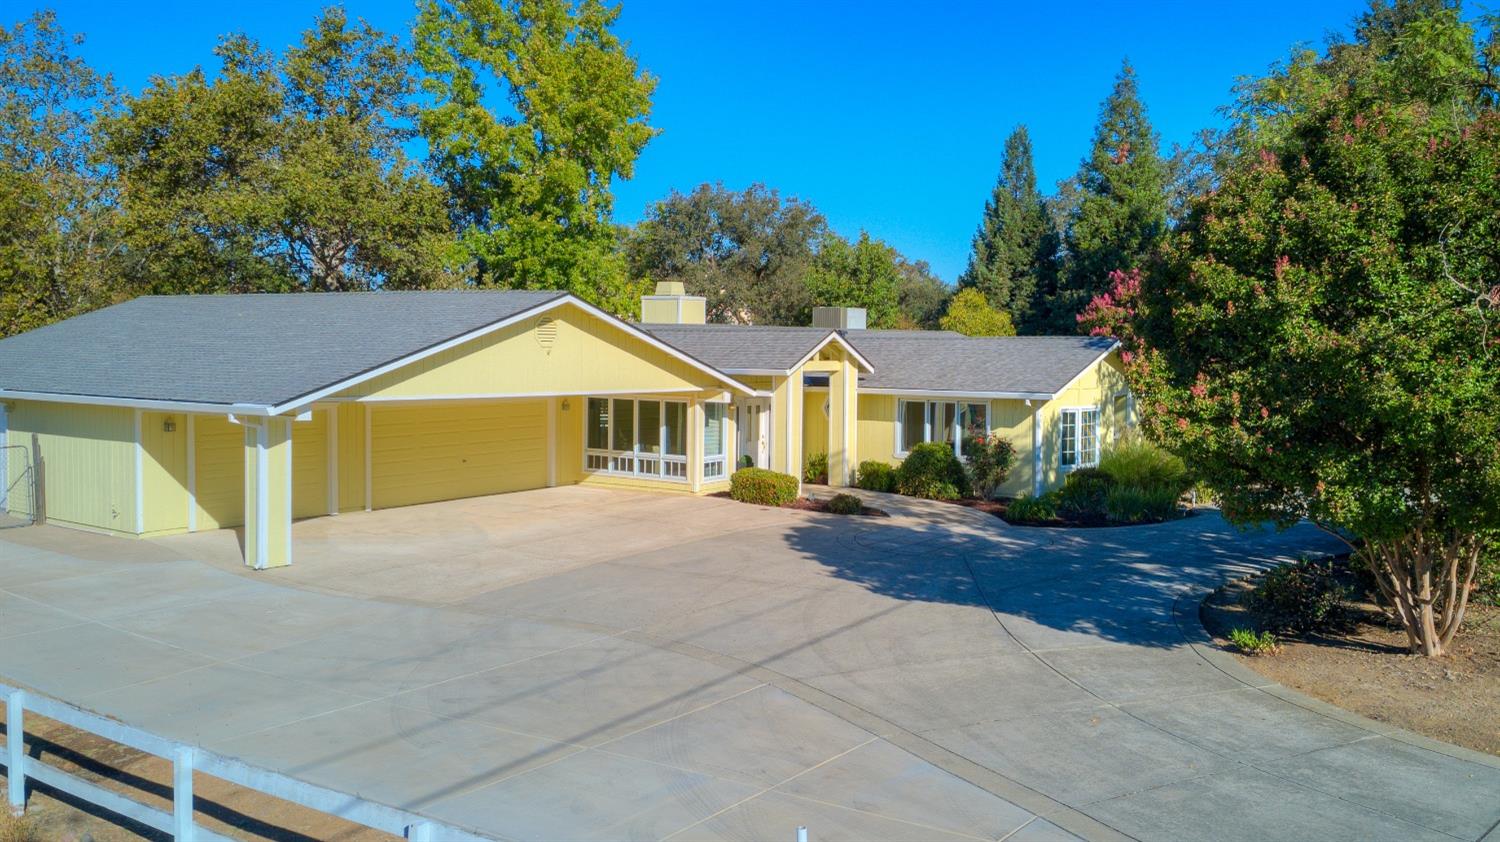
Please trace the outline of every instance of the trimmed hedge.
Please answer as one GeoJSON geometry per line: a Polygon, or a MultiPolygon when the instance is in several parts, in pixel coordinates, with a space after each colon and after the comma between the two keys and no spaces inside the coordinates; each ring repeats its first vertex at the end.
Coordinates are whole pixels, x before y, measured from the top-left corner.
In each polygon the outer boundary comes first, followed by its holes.
{"type": "Polygon", "coordinates": [[[952,500],[968,496],[970,492],[969,478],[966,470],[950,446],[935,442],[927,442],[914,447],[896,471],[896,491],[907,496],[938,500],[952,500]]]}
{"type": "Polygon", "coordinates": [[[731,476],[729,497],[737,501],[754,504],[781,507],[790,505],[796,501],[798,493],[798,481],[796,477],[765,469],[751,467],[738,469],[731,476]]]}
{"type": "Polygon", "coordinates": [[[1079,521],[1101,521],[1105,519],[1105,503],[1110,491],[1115,487],[1116,481],[1111,475],[1097,468],[1079,468],[1069,473],[1063,486],[1059,491],[1057,510],[1063,517],[1079,521]]]}
{"type": "Polygon", "coordinates": [[[863,510],[863,505],[859,498],[853,495],[845,493],[838,493],[827,502],[827,508],[830,513],[845,515],[859,515],[863,510]]]}
{"type": "Polygon", "coordinates": [[[856,487],[867,490],[882,492],[894,492],[896,487],[896,468],[885,461],[867,460],[860,463],[857,470],[855,483],[856,487]]]}

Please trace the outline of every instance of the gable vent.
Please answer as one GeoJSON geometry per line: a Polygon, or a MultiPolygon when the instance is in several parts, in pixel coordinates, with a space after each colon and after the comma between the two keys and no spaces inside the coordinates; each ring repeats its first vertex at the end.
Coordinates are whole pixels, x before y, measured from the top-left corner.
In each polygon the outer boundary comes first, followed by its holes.
{"type": "Polygon", "coordinates": [[[557,339],[558,329],[556,321],[551,316],[542,316],[537,321],[535,327],[535,336],[538,343],[545,353],[549,354],[557,339]]]}

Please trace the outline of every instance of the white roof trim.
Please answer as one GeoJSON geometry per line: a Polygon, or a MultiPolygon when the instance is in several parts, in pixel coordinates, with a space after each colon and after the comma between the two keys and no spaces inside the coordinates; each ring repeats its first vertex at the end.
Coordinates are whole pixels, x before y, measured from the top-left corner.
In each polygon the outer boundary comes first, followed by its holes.
{"type": "Polygon", "coordinates": [[[874,369],[871,363],[851,344],[836,330],[830,330],[830,333],[797,362],[787,373],[797,370],[811,360],[825,347],[831,342],[835,342],[843,348],[859,364],[859,368],[866,373],[873,373],[874,369]]]}
{"type": "Polygon", "coordinates": [[[1120,341],[1116,341],[1085,366],[1067,382],[1064,386],[1059,389],[1057,394],[1059,395],[1069,390],[1080,379],[1111,354],[1121,347],[1120,341]]]}
{"type": "Polygon", "coordinates": [[[149,399],[11,390],[0,389],[0,400],[23,400],[168,411],[191,413],[218,414],[233,412],[240,414],[262,416],[272,414],[270,406],[254,404],[227,404],[149,399]]]}
{"type": "Polygon", "coordinates": [[[740,368],[725,368],[720,370],[728,374],[743,376],[789,376],[792,370],[770,369],[740,368]]]}
{"type": "Polygon", "coordinates": [[[566,292],[555,297],[505,318],[459,335],[406,356],[388,362],[360,374],[326,386],[270,408],[270,414],[284,414],[336,393],[470,341],[495,332],[523,320],[570,304],[617,326],[627,333],[713,377],[741,392],[748,394],[753,390],[720,371],[666,344],[622,320],[566,292]]]}

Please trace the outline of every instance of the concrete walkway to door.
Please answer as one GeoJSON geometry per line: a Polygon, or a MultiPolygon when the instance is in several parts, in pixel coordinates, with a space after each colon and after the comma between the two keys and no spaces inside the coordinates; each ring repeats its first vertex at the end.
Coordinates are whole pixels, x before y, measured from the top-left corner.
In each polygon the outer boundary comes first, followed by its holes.
{"type": "Polygon", "coordinates": [[[507,839],[790,839],[801,824],[817,839],[1141,839],[1476,840],[1500,820],[1500,763],[1333,711],[1229,666],[1205,647],[1190,608],[1195,594],[1228,576],[1330,546],[1316,530],[1238,533],[1211,512],[1162,526],[1074,531],[1018,529],[962,508],[885,498],[893,518],[846,518],[696,499],[577,488],[565,488],[300,522],[293,568],[257,573],[243,568],[230,533],[133,542],[42,528],[0,532],[0,675],[158,732],[507,839]]]}

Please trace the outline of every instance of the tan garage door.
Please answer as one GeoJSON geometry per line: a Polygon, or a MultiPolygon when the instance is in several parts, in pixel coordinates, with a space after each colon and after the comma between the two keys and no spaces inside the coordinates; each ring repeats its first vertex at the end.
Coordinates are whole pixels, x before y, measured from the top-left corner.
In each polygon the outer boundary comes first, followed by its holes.
{"type": "Polygon", "coordinates": [[[498,493],[545,486],[547,469],[545,401],[481,404],[374,407],[371,422],[373,446],[371,457],[373,507],[380,508],[498,493]]]}

